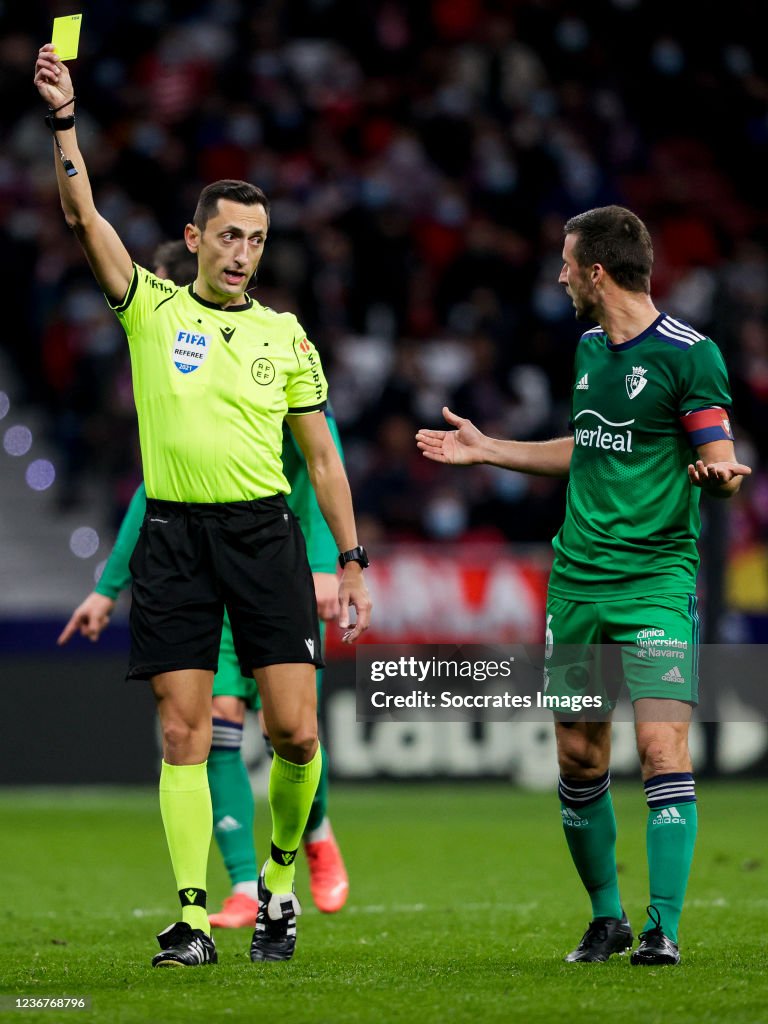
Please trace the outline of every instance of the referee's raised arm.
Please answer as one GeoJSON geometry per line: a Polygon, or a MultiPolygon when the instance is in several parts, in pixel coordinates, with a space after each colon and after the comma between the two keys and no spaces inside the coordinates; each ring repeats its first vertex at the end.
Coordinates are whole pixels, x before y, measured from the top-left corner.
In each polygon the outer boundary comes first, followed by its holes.
{"type": "Polygon", "coordinates": [[[114,228],[99,213],[96,209],[83,157],[77,143],[74,112],[75,95],[69,71],[56,54],[50,42],[40,48],[35,68],[34,83],[43,99],[48,103],[49,111],[46,121],[54,134],[54,152],[57,180],[62,206],[67,224],[74,230],[85,252],[98,284],[112,303],[117,304],[124,298],[133,275],[133,264],[130,256],[114,228]]]}

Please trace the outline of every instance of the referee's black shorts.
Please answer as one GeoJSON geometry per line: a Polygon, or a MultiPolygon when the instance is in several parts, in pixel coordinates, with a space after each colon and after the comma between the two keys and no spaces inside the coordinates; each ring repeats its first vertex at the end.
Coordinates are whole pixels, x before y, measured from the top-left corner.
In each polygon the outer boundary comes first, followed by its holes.
{"type": "Polygon", "coordinates": [[[209,504],[172,502],[147,498],[147,511],[130,564],[132,577],[131,648],[128,678],[148,679],[159,673],[184,669],[217,670],[224,609],[229,613],[235,649],[243,675],[251,675],[254,668],[283,663],[307,663],[323,667],[313,579],[307,559],[304,539],[296,519],[281,494],[258,500],[209,504]]]}

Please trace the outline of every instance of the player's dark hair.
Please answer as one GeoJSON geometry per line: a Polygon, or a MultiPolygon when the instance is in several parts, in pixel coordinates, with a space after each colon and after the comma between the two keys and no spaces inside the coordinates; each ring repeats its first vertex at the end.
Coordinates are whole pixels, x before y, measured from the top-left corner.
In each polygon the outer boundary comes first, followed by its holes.
{"type": "Polygon", "coordinates": [[[602,265],[617,285],[628,291],[650,293],[650,283],[653,261],[653,248],[649,232],[640,218],[629,210],[616,204],[589,210],[570,218],[564,226],[564,235],[573,234],[577,236],[572,254],[580,267],[585,268],[597,263],[602,265]]]}
{"type": "Polygon", "coordinates": [[[152,268],[155,273],[162,268],[169,279],[178,285],[186,285],[191,283],[195,280],[197,273],[197,256],[188,250],[186,244],[183,240],[172,240],[161,243],[154,252],[152,263],[152,268]]]}
{"type": "Polygon", "coordinates": [[[215,216],[218,211],[218,203],[221,198],[245,205],[261,205],[265,211],[269,222],[269,201],[266,195],[261,189],[254,185],[244,181],[232,179],[223,179],[207,185],[201,192],[194,215],[193,222],[200,230],[204,230],[210,217],[215,216]]]}

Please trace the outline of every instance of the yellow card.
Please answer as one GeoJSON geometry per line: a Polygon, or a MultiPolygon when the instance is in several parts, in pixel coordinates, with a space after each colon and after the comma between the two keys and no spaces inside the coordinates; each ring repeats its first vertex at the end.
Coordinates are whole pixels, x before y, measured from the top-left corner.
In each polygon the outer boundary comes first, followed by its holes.
{"type": "Polygon", "coordinates": [[[54,18],[53,26],[52,42],[58,57],[64,61],[77,58],[82,13],[54,18]]]}

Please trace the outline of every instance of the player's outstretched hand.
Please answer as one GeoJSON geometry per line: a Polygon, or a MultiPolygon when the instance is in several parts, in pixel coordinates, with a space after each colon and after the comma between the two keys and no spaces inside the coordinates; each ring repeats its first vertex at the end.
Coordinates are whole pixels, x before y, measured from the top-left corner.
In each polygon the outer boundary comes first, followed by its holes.
{"type": "Polygon", "coordinates": [[[752,471],[749,466],[737,462],[723,461],[706,464],[701,460],[697,460],[695,464],[689,464],[688,469],[689,480],[694,485],[715,493],[719,491],[726,494],[735,489],[727,487],[734,479],[750,475],[752,471]]]}
{"type": "Polygon", "coordinates": [[[94,591],[76,608],[67,624],[58,638],[57,645],[64,645],[77,632],[95,642],[108,624],[115,605],[115,601],[94,591]]]}
{"type": "Polygon", "coordinates": [[[339,615],[339,588],[338,579],[336,573],[320,572],[314,572],[313,577],[319,620],[326,622],[336,619],[339,615]]]}
{"type": "Polygon", "coordinates": [[[372,605],[365,581],[362,568],[356,563],[346,563],[338,591],[339,623],[340,627],[345,630],[342,639],[344,643],[352,643],[369,627],[372,605]],[[356,622],[350,626],[350,607],[354,607],[356,611],[356,622]]]}
{"type": "MultiPolygon", "coordinates": [[[[65,65],[56,54],[52,43],[47,43],[40,48],[35,67],[34,83],[43,99],[54,109],[60,108],[74,98],[74,91],[69,71],[65,65]]],[[[72,111],[66,110],[59,116],[67,116],[72,111]]]]}
{"type": "Polygon", "coordinates": [[[483,462],[483,450],[486,437],[470,420],[458,416],[446,406],[442,410],[445,420],[456,429],[450,431],[421,428],[416,435],[417,446],[425,457],[431,460],[451,465],[466,465],[483,462]]]}

